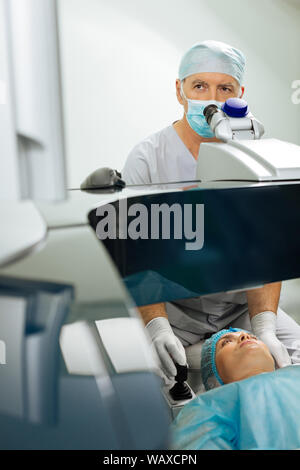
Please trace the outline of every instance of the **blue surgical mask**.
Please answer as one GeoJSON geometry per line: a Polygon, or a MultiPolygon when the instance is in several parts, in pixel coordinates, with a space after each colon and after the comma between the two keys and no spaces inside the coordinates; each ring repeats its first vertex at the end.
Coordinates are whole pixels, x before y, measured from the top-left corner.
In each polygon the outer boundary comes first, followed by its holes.
{"type": "Polygon", "coordinates": [[[213,138],[215,135],[208,124],[204,115],[203,112],[206,107],[211,104],[214,104],[220,108],[224,103],[219,101],[211,100],[195,100],[189,99],[185,96],[182,85],[181,83],[181,92],[183,96],[188,102],[188,110],[186,114],[187,121],[192,129],[198,134],[203,137],[208,138],[213,138]]]}

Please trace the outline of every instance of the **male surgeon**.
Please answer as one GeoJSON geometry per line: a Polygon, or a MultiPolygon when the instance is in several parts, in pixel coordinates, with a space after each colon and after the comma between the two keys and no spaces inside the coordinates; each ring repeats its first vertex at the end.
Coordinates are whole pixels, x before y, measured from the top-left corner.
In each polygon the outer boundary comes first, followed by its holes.
{"type": "MultiPolygon", "coordinates": [[[[245,64],[245,57],[241,51],[222,42],[208,40],[195,45],[184,54],[179,67],[179,77],[176,81],[176,96],[184,111],[183,117],[171,125],[152,135],[136,145],[128,156],[122,172],[123,179],[129,184],[165,183],[179,181],[191,181],[196,179],[196,165],[201,142],[218,142],[206,121],[202,111],[207,105],[213,103],[220,107],[229,97],[242,97],[244,93],[243,79],[245,64]]],[[[292,356],[294,362],[300,362],[300,326],[278,306],[281,288],[281,282],[276,282],[257,289],[233,293],[224,292],[171,302],[148,305],[139,308],[146,327],[159,358],[163,375],[166,381],[174,379],[176,372],[175,362],[184,366],[187,362],[185,348],[202,340],[222,329],[230,326],[251,331],[266,344],[279,367],[290,365],[292,356]]]]}

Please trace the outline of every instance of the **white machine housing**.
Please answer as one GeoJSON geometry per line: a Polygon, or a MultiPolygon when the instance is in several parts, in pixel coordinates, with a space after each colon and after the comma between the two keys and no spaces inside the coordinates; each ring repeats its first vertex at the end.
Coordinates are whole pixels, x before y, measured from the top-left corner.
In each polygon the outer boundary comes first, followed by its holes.
{"type": "Polygon", "coordinates": [[[263,136],[264,132],[264,127],[262,123],[254,117],[252,113],[248,112],[243,118],[239,118],[231,117],[221,110],[218,110],[218,112],[215,112],[212,117],[210,122],[210,126],[214,133],[216,137],[224,142],[231,140],[246,140],[259,139],[263,136]]]}
{"type": "Polygon", "coordinates": [[[197,178],[203,182],[227,180],[265,181],[295,180],[300,179],[300,146],[276,139],[270,138],[271,139],[249,140],[229,140],[225,143],[201,143],[199,153],[197,167],[197,178]]]}
{"type": "Polygon", "coordinates": [[[204,112],[207,121],[215,135],[222,143],[202,143],[199,150],[197,166],[197,179],[203,182],[216,181],[254,181],[258,182],[288,180],[298,180],[300,176],[300,147],[294,144],[275,139],[261,139],[264,133],[264,126],[249,110],[244,117],[233,117],[215,106],[209,105],[204,112]]]}

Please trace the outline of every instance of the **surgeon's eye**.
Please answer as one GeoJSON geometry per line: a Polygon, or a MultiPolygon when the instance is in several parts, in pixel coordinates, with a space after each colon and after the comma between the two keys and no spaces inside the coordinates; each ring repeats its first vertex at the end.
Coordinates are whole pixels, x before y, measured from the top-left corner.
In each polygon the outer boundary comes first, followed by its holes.
{"type": "Polygon", "coordinates": [[[222,87],[221,90],[226,93],[231,93],[232,91],[232,89],[227,87],[222,87]]]}
{"type": "Polygon", "coordinates": [[[196,83],[194,87],[192,88],[199,90],[209,89],[208,88],[208,84],[204,83],[196,83]]]}

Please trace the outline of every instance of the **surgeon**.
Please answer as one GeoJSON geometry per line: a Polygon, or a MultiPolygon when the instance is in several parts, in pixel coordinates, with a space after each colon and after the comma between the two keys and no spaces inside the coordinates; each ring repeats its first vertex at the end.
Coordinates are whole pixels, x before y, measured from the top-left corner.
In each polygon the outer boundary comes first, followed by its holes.
{"type": "Polygon", "coordinates": [[[275,362],[267,346],[250,332],[241,329],[229,328],[216,333],[204,343],[201,356],[201,373],[204,386],[208,392],[201,394],[183,407],[171,426],[171,448],[176,449],[226,449],[234,450],[257,449],[298,449],[300,445],[300,408],[298,392],[300,384],[300,367],[289,367],[275,370],[275,362]]]}
{"type": "MultiPolygon", "coordinates": [[[[213,142],[217,141],[203,115],[204,108],[212,103],[220,107],[229,97],[242,97],[244,93],[243,81],[245,65],[245,57],[241,51],[225,43],[212,40],[208,40],[192,46],[182,57],[176,82],[176,96],[183,109],[183,115],[181,119],[138,143],[129,154],[122,172],[123,179],[129,184],[164,183],[178,181],[191,181],[196,179],[196,166],[200,145],[204,142],[213,142]]],[[[281,282],[276,282],[263,287],[242,292],[230,293],[226,292],[170,302],[143,306],[139,309],[152,342],[153,347],[158,356],[163,377],[167,383],[176,376],[175,362],[183,366],[187,363],[185,348],[201,341],[208,336],[230,325],[251,331],[267,345],[279,368],[291,364],[291,355],[300,362],[300,326],[278,306],[281,288],[281,282]]]]}

